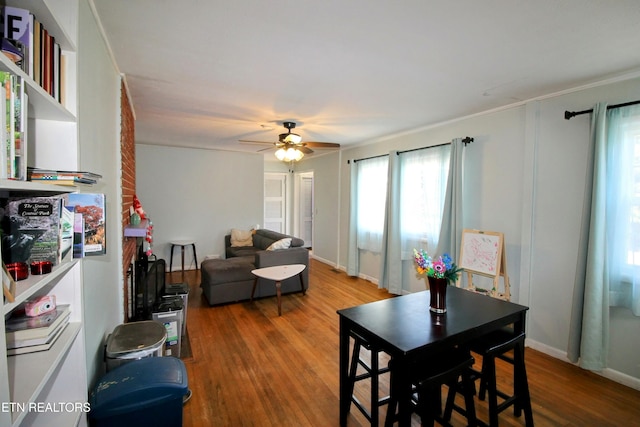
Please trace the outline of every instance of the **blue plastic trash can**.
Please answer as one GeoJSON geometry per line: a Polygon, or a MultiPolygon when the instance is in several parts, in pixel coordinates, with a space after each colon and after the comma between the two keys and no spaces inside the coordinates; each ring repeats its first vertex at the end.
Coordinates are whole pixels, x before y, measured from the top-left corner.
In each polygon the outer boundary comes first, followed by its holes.
{"type": "Polygon", "coordinates": [[[166,427],[177,427],[182,426],[183,407],[183,398],[188,392],[188,383],[185,365],[181,360],[173,357],[156,357],[136,360],[114,369],[101,378],[91,394],[89,418],[91,427],[136,427],[143,426],[166,427]]]}

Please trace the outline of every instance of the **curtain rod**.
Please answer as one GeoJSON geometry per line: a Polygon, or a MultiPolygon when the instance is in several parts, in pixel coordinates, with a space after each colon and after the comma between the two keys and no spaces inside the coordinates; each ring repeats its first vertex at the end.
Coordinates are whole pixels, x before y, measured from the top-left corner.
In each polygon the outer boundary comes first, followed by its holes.
{"type": "MultiPolygon", "coordinates": [[[[359,161],[369,160],[371,159],[383,157],[386,157],[390,154],[383,154],[381,155],[371,156],[369,157],[357,159],[353,159],[354,164],[355,163],[359,161]]],[[[350,164],[351,160],[347,160],[347,163],[350,164]]]]}
{"type": "MultiPolygon", "coordinates": [[[[589,110],[585,110],[576,112],[565,111],[564,116],[565,120],[569,120],[573,117],[580,115],[591,113],[593,112],[593,109],[587,109],[589,110]]],[[[640,100],[636,100],[638,101],[633,101],[625,103],[607,106],[607,110],[612,109],[624,107],[633,105],[640,104],[640,100]]]]}
{"type": "MultiPolygon", "coordinates": [[[[399,155],[401,154],[419,150],[439,147],[452,144],[449,142],[436,145],[416,148],[408,150],[398,152],[395,154],[399,155]]],[[[384,154],[380,155],[363,158],[353,160],[354,163],[358,161],[368,160],[371,159],[388,156],[388,154],[384,154]]],[[[466,137],[461,140],[465,146],[474,141],[474,138],[470,137],[466,137]]],[[[352,160],[347,160],[348,165],[352,160]]]]}
{"type": "MultiPolygon", "coordinates": [[[[399,151],[395,154],[399,155],[405,153],[416,151],[424,149],[434,148],[449,145],[451,145],[451,142],[446,142],[448,143],[444,143],[436,145],[424,147],[416,148],[408,150],[403,151],[399,151]]],[[[474,141],[474,138],[470,137],[466,137],[462,139],[462,141],[465,147],[470,143],[474,141]]]]}

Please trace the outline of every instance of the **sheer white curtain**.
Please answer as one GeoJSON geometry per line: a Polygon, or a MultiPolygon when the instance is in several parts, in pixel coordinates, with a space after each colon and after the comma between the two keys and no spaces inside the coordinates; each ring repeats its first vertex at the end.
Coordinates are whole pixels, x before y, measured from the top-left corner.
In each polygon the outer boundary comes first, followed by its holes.
{"type": "Polygon", "coordinates": [[[367,159],[355,160],[351,163],[350,184],[349,238],[347,260],[347,274],[351,276],[357,276],[359,272],[359,250],[368,250],[374,252],[380,252],[383,238],[387,179],[388,155],[367,159]]]}
{"type": "Polygon", "coordinates": [[[435,256],[441,225],[446,192],[451,145],[447,144],[442,146],[402,153],[400,155],[400,175],[401,185],[400,208],[402,259],[409,260],[413,258],[413,248],[422,248],[435,256]]]}
{"type": "Polygon", "coordinates": [[[387,185],[388,155],[374,158],[362,160],[357,162],[357,233],[357,248],[374,252],[380,252],[382,244],[384,225],[385,206],[387,185]]]}

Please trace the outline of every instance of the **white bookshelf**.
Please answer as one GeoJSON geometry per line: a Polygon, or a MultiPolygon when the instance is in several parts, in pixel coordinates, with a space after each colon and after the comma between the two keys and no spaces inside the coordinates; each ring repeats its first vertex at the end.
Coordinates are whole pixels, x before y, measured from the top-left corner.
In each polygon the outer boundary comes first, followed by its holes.
{"type": "MultiPolygon", "coordinates": [[[[0,426],[86,426],[86,412],[69,410],[68,406],[59,411],[20,411],[21,407],[40,405],[84,404],[88,401],[82,289],[82,260],[73,260],[54,267],[51,273],[39,276],[31,275],[28,279],[18,282],[14,302],[3,301],[3,314],[0,326],[4,332],[5,318],[31,298],[44,295],[55,295],[58,304],[70,304],[70,322],[49,350],[35,353],[8,356],[6,350],[6,335],[0,332],[0,405],[0,426]]],[[[55,100],[38,84],[0,53],[0,70],[9,71],[23,77],[29,101],[28,136],[28,165],[43,168],[66,170],[78,170],[77,79],[76,47],[77,43],[78,0],[6,0],[7,5],[30,10],[59,44],[66,61],[64,105],[55,100]]],[[[7,180],[0,180],[0,198],[54,195],[75,191],[73,187],[7,180]]]]}

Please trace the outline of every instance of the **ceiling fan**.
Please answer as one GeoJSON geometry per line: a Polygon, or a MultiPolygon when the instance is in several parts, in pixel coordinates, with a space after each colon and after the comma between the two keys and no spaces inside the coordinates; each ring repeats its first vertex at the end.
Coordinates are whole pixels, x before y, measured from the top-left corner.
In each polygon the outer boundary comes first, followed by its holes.
{"type": "Polygon", "coordinates": [[[242,143],[259,144],[268,144],[273,146],[260,151],[267,150],[273,148],[277,148],[275,155],[279,160],[286,161],[295,161],[299,160],[306,154],[314,153],[310,147],[319,148],[340,149],[340,144],[335,143],[302,141],[301,136],[290,131],[296,127],[296,122],[284,121],[283,125],[288,132],[279,134],[279,138],[278,142],[271,142],[247,140],[238,140],[242,143]]]}

